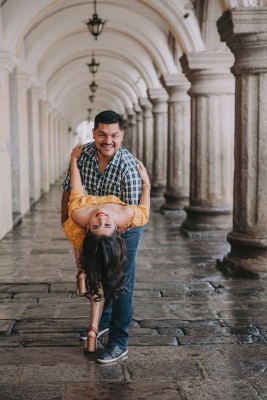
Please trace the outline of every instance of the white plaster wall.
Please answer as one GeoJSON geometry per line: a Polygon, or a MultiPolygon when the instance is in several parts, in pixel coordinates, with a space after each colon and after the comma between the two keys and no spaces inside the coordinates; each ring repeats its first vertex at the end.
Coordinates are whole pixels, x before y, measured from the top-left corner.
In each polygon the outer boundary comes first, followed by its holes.
{"type": "Polygon", "coordinates": [[[12,229],[12,205],[11,168],[10,141],[9,107],[9,81],[7,76],[6,79],[2,80],[2,84],[0,87],[0,125],[1,129],[0,134],[0,185],[1,189],[0,196],[0,239],[10,230],[12,229]]]}

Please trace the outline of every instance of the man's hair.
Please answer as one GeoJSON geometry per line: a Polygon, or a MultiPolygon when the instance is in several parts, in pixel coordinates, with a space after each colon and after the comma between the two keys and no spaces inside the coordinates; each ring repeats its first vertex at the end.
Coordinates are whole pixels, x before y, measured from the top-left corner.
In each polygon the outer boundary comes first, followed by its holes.
{"type": "Polygon", "coordinates": [[[126,261],[126,248],[125,241],[115,229],[111,236],[101,236],[97,237],[93,233],[89,231],[84,238],[80,260],[81,265],[85,272],[86,277],[87,297],[94,296],[94,301],[99,301],[103,298],[99,291],[101,284],[104,292],[104,297],[109,299],[110,301],[117,298],[118,294],[122,291],[124,279],[123,274],[124,268],[126,261]]]}
{"type": "Polygon", "coordinates": [[[123,130],[123,120],[120,114],[117,113],[111,110],[107,110],[102,112],[101,112],[95,116],[94,127],[94,129],[97,129],[99,125],[99,123],[108,124],[113,124],[118,123],[120,130],[123,130]]]}

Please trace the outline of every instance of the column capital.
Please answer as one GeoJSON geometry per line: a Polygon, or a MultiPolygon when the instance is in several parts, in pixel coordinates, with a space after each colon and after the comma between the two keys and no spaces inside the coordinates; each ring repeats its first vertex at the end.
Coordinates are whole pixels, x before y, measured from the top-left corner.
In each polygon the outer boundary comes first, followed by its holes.
{"type": "Polygon", "coordinates": [[[19,78],[23,89],[26,91],[30,88],[33,87],[37,88],[38,86],[38,84],[36,78],[32,75],[21,71],[20,73],[19,71],[19,78]]]}
{"type": "Polygon", "coordinates": [[[133,116],[131,115],[135,115],[135,113],[133,108],[126,108],[127,118],[133,116]]]}
{"type": "Polygon", "coordinates": [[[130,125],[131,126],[136,125],[136,114],[134,110],[135,109],[130,108],[126,108],[128,109],[125,111],[127,111],[128,121],[130,125]]]}
{"type": "Polygon", "coordinates": [[[143,111],[151,110],[152,108],[152,104],[148,98],[146,97],[141,97],[137,100],[139,100],[139,103],[143,111]]]}
{"type": "Polygon", "coordinates": [[[31,86],[31,88],[30,88],[32,92],[32,94],[35,100],[37,100],[37,101],[45,98],[45,89],[41,87],[37,86],[31,86]]]}
{"type": "Polygon", "coordinates": [[[224,40],[235,56],[235,64],[232,70],[235,75],[243,72],[254,73],[266,72],[267,66],[267,57],[265,56],[267,49],[267,7],[247,8],[237,8],[232,10],[228,10],[221,16],[217,22],[218,29],[223,42],[224,40]]]}
{"type": "Polygon", "coordinates": [[[153,113],[167,113],[167,102],[169,97],[167,91],[163,88],[158,88],[154,89],[149,89],[148,93],[149,97],[150,100],[153,106],[153,113]]]}
{"type": "Polygon", "coordinates": [[[230,51],[219,52],[207,51],[203,51],[201,52],[194,52],[183,55],[180,59],[181,64],[185,75],[190,77],[190,73],[193,71],[205,71],[210,72],[210,70],[215,70],[219,73],[224,71],[228,71],[231,66],[232,66],[234,62],[234,58],[230,51]]]}
{"type": "Polygon", "coordinates": [[[19,61],[13,54],[13,53],[5,51],[0,51],[0,82],[6,78],[13,70],[19,63],[19,61]]]}
{"type": "Polygon", "coordinates": [[[167,74],[162,76],[161,79],[162,83],[168,92],[168,88],[175,87],[185,87],[185,89],[190,87],[190,83],[183,73],[179,74],[167,74]]]}
{"type": "Polygon", "coordinates": [[[152,103],[155,101],[163,101],[163,102],[168,100],[168,95],[165,89],[163,87],[161,88],[152,88],[148,90],[148,94],[149,98],[152,103]]]}
{"type": "Polygon", "coordinates": [[[217,94],[234,93],[235,87],[235,83],[234,76],[231,74],[230,69],[234,62],[234,58],[230,51],[220,52],[214,52],[202,51],[204,52],[184,54],[180,59],[183,70],[185,74],[190,81],[192,86],[189,92],[190,94],[194,93],[205,94],[203,93],[217,94]]]}
{"type": "Polygon", "coordinates": [[[139,103],[135,103],[134,105],[133,103],[133,108],[135,112],[135,113],[140,114],[142,112],[142,108],[140,107],[139,103]]]}
{"type": "Polygon", "coordinates": [[[184,74],[175,74],[177,75],[171,74],[173,75],[168,75],[162,76],[162,82],[164,85],[169,95],[169,99],[168,101],[169,103],[174,102],[180,102],[189,101],[190,99],[188,95],[188,90],[190,89],[191,85],[189,81],[185,76],[184,74]]]}
{"type": "Polygon", "coordinates": [[[241,7],[225,11],[222,16],[218,19],[217,24],[218,29],[222,40],[225,41],[230,37],[234,35],[253,34],[264,33],[267,29],[266,25],[267,17],[267,7],[265,6],[259,7],[255,8],[241,7]]]}

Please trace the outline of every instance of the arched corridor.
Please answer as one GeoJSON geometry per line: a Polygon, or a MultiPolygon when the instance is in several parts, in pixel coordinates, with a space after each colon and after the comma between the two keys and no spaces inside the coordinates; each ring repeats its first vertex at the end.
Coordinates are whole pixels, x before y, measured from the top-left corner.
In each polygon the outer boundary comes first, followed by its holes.
{"type": "Polygon", "coordinates": [[[225,230],[232,250],[223,259],[222,266],[228,273],[241,274],[248,271],[260,277],[266,273],[266,242],[267,236],[266,197],[266,95],[266,0],[190,0],[170,1],[166,3],[156,0],[109,0],[101,1],[45,0],[25,1],[10,0],[0,2],[0,118],[1,132],[0,161],[1,209],[6,210],[0,216],[0,238],[4,237],[42,195],[46,193],[67,168],[70,150],[79,139],[77,132],[81,123],[94,117],[100,110],[113,109],[122,114],[125,122],[124,145],[146,165],[151,179],[153,196],[162,197],[161,208],[165,210],[186,210],[181,229],[189,236],[211,236],[225,230]],[[95,39],[86,27],[94,10],[105,24],[102,33],[95,39]]]}
{"type": "Polygon", "coordinates": [[[27,400],[93,398],[124,399],[239,399],[260,400],[266,398],[266,349],[267,203],[267,95],[267,0],[1,0],[0,5],[0,222],[0,353],[1,372],[0,395],[5,400],[19,398],[27,400]],[[85,298],[74,296],[74,260],[71,248],[63,234],[60,222],[60,197],[71,150],[76,144],[89,141],[91,125],[96,113],[110,108],[123,116],[125,127],[123,145],[146,165],[151,180],[153,209],[139,255],[136,281],[134,318],[132,323],[129,362],[114,364],[114,368],[103,368],[83,355],[79,332],[88,322],[88,304],[85,298]],[[102,33],[95,39],[85,26],[94,12],[105,21],[102,33]]]}

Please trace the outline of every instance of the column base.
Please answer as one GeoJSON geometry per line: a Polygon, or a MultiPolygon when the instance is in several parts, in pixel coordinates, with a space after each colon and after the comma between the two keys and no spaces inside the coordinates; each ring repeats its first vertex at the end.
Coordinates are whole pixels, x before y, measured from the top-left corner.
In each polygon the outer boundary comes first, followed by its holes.
{"type": "Polygon", "coordinates": [[[221,260],[217,260],[217,265],[220,270],[228,276],[237,277],[258,279],[267,276],[267,250],[266,239],[257,237],[242,233],[231,232],[227,235],[227,239],[231,246],[231,251],[221,260]]]}
{"type": "Polygon", "coordinates": [[[224,206],[218,207],[184,206],[184,209],[187,215],[186,219],[183,223],[181,227],[181,231],[188,237],[209,237],[220,236],[225,235],[228,230],[232,228],[232,209],[224,206]]]}
{"type": "Polygon", "coordinates": [[[177,192],[173,191],[168,191],[164,193],[164,197],[166,201],[160,208],[161,210],[165,211],[179,211],[184,210],[184,207],[188,205],[189,199],[188,197],[183,196],[179,196],[177,192]]]}
{"type": "Polygon", "coordinates": [[[162,197],[166,189],[166,186],[153,186],[152,184],[151,193],[151,197],[162,197]]]}
{"type": "Polygon", "coordinates": [[[21,213],[17,212],[13,212],[13,228],[17,227],[17,226],[21,225],[22,221],[22,217],[21,213]]]}

